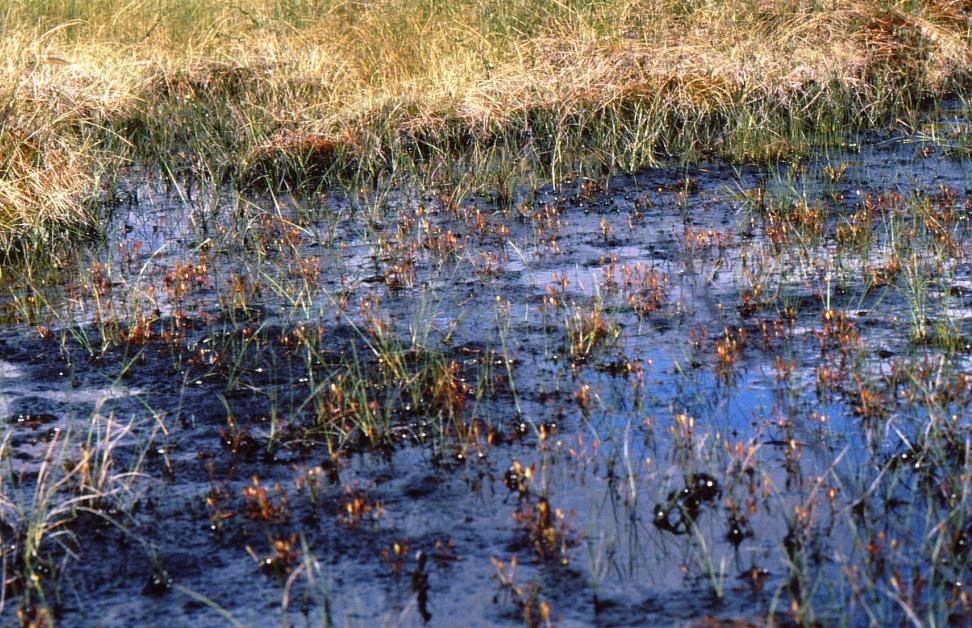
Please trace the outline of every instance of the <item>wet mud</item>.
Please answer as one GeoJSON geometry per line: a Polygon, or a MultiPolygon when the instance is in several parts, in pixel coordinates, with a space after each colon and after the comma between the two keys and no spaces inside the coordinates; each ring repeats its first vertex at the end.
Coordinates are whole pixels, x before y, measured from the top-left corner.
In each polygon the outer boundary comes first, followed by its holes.
{"type": "MultiPolygon", "coordinates": [[[[0,416],[3,434],[3,620],[17,621],[47,605],[61,625],[264,624],[281,616],[293,624],[644,625],[732,621],[903,623],[913,614],[961,623],[969,619],[969,425],[972,289],[968,260],[970,188],[968,152],[915,133],[864,137],[840,151],[770,167],[713,163],[573,181],[504,198],[454,199],[451,190],[322,191],[314,200],[245,196],[134,177],[127,197],[112,206],[108,242],[83,250],[49,283],[9,285],[0,304],[0,416]],[[27,554],[29,535],[40,528],[45,538],[27,554]]],[[[936,122],[964,139],[968,122],[957,114],[936,122]]]]}

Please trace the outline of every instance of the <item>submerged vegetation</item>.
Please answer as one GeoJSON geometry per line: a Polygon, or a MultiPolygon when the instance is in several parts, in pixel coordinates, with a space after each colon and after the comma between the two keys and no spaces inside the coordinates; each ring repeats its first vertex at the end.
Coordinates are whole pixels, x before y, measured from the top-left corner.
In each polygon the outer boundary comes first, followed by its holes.
{"type": "Polygon", "coordinates": [[[0,497],[0,621],[24,626],[173,623],[370,625],[419,623],[667,625],[965,625],[972,617],[972,430],[972,266],[972,110],[967,95],[972,9],[966,2],[688,0],[230,1],[12,0],[0,12],[0,497]]]}

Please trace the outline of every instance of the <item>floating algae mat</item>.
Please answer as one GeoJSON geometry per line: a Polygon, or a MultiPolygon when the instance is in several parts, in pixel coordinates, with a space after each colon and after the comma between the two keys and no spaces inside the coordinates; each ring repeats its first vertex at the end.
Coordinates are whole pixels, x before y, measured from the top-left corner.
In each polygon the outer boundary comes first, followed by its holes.
{"type": "Polygon", "coordinates": [[[937,135],[870,136],[843,150],[771,168],[713,163],[573,181],[495,198],[458,198],[447,189],[322,192],[310,200],[243,194],[133,175],[125,196],[107,208],[109,239],[5,286],[0,333],[2,605],[4,622],[30,619],[46,608],[63,625],[216,624],[532,624],[668,625],[681,622],[967,623],[970,615],[970,402],[972,398],[972,282],[968,260],[972,196],[966,118],[956,112],[936,121],[937,135]]]}

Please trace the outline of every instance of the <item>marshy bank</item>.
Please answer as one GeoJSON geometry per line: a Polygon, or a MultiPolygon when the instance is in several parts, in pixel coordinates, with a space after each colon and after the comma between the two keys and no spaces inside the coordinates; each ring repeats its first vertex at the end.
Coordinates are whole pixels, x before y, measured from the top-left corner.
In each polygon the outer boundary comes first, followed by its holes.
{"type": "Polygon", "coordinates": [[[454,185],[454,201],[476,190],[509,192],[513,187],[601,170],[633,172],[672,156],[686,162],[714,156],[736,162],[803,154],[844,140],[848,133],[894,122],[911,123],[924,103],[965,85],[969,66],[969,11],[963,2],[886,2],[835,0],[798,2],[633,0],[545,2],[534,1],[270,1],[234,2],[13,0],[0,13],[0,225],[0,249],[41,250],[69,236],[96,233],[102,204],[113,200],[130,164],[150,165],[172,176],[191,176],[243,186],[316,188],[322,183],[371,184],[391,176],[454,185]]]}
{"type": "Polygon", "coordinates": [[[807,2],[786,10],[760,2],[435,2],[15,3],[1,15],[7,56],[0,192],[6,248],[0,302],[0,617],[26,624],[262,623],[447,624],[458,616],[476,624],[965,623],[969,621],[971,280],[967,256],[972,205],[970,109],[963,97],[970,15],[962,3],[807,2]]]}

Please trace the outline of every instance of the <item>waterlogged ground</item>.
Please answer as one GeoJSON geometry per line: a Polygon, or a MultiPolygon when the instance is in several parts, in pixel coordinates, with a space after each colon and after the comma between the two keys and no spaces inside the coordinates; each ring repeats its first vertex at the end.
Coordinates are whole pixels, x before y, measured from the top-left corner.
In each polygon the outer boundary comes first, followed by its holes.
{"type": "Polygon", "coordinates": [[[334,623],[356,625],[651,624],[741,622],[967,623],[970,615],[970,440],[972,279],[967,258],[972,207],[967,119],[950,113],[920,129],[864,139],[840,151],[770,168],[707,164],[570,182],[501,198],[465,197],[456,189],[323,191],[310,201],[230,192],[136,175],[110,208],[108,242],[8,284],[0,307],[0,416],[4,420],[0,501],[4,621],[37,619],[46,609],[63,625],[334,623]]]}

